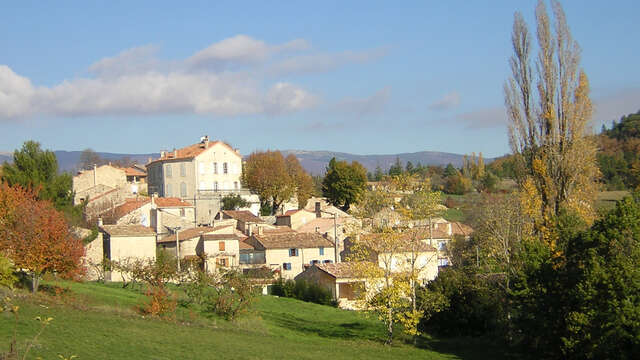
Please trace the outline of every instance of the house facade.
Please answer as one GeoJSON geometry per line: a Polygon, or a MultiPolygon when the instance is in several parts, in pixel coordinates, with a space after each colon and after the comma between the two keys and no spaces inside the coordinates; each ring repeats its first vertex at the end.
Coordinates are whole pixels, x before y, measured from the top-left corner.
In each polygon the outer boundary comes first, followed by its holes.
{"type": "MultiPolygon", "coordinates": [[[[111,261],[123,263],[134,260],[156,260],[156,234],[151,228],[140,225],[101,225],[99,228],[103,236],[103,250],[104,258],[111,261]]],[[[110,281],[122,281],[128,279],[128,275],[113,268],[105,273],[105,280],[110,281]]]]}
{"type": "Polygon", "coordinates": [[[159,159],[154,160],[147,164],[148,193],[155,193],[165,197],[178,197],[184,200],[188,199],[193,201],[196,208],[198,223],[203,224],[209,224],[220,208],[220,199],[227,194],[236,193],[242,195],[249,195],[248,190],[243,190],[241,184],[242,158],[238,150],[221,141],[210,141],[206,135],[200,142],[174,151],[161,151],[159,159]]]}

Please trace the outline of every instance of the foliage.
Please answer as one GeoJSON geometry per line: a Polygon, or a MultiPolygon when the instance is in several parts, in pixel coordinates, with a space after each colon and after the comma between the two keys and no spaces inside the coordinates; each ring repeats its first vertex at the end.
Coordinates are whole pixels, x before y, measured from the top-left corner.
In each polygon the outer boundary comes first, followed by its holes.
{"type": "Polygon", "coordinates": [[[221,201],[222,201],[222,210],[237,210],[240,208],[245,208],[250,206],[250,203],[244,199],[238,194],[230,194],[223,197],[221,201]]]}
{"type": "Polygon", "coordinates": [[[239,316],[249,311],[255,299],[255,292],[251,284],[251,280],[239,272],[234,270],[230,270],[220,273],[210,273],[202,271],[198,271],[193,274],[191,279],[185,285],[185,293],[187,296],[187,303],[194,303],[199,305],[207,312],[214,313],[228,320],[234,320],[239,316]]]}
{"type": "Polygon", "coordinates": [[[456,174],[452,176],[447,177],[445,183],[444,188],[444,192],[450,194],[462,195],[471,191],[472,189],[472,182],[470,178],[464,176],[456,170],[456,174]]]}
{"type": "Polygon", "coordinates": [[[308,302],[316,303],[318,304],[335,306],[336,302],[332,299],[332,292],[316,284],[308,283],[303,280],[288,280],[278,279],[272,286],[272,295],[284,297],[289,297],[308,302]]]}
{"type": "Polygon", "coordinates": [[[326,173],[323,182],[323,195],[334,205],[339,207],[345,211],[349,209],[351,204],[355,204],[359,202],[366,188],[367,177],[365,168],[355,160],[350,165],[345,161],[338,161],[333,157],[327,167],[326,173]]]}
{"type": "Polygon", "coordinates": [[[73,276],[82,270],[80,264],[84,251],[82,241],[72,236],[62,214],[55,209],[49,201],[37,199],[37,193],[32,190],[24,189],[18,185],[11,186],[3,182],[0,186],[0,251],[13,261],[16,268],[22,269],[30,274],[32,281],[32,291],[36,293],[41,276],[49,272],[56,272],[65,276],[73,276]]]}
{"type": "Polygon", "coordinates": [[[592,221],[595,214],[593,206],[596,189],[595,181],[598,175],[596,163],[596,148],[593,140],[585,136],[588,130],[587,125],[592,113],[592,107],[589,95],[589,83],[585,72],[579,69],[579,47],[572,38],[561,5],[556,1],[551,2],[555,21],[553,29],[544,2],[539,1],[536,9],[537,41],[539,48],[537,60],[533,69],[531,63],[531,41],[529,31],[522,15],[517,12],[514,19],[512,38],[514,53],[510,60],[512,76],[504,87],[507,112],[510,121],[509,130],[510,144],[516,160],[516,178],[524,195],[529,197],[530,213],[535,218],[537,232],[548,241],[552,232],[553,218],[559,215],[562,209],[568,208],[580,213],[587,221],[592,221]]]}
{"type": "Polygon", "coordinates": [[[96,153],[93,149],[87,148],[81,152],[79,160],[77,166],[78,169],[82,170],[91,169],[94,165],[98,166],[102,165],[106,163],[106,161],[100,157],[100,155],[96,153]]]}
{"type": "Polygon", "coordinates": [[[258,194],[261,202],[261,209],[266,208],[267,205],[271,205],[271,214],[275,213],[282,203],[289,200],[294,195],[298,195],[299,206],[304,206],[313,191],[313,182],[311,178],[303,169],[294,155],[290,155],[285,159],[279,151],[267,151],[265,152],[255,152],[249,155],[246,161],[243,172],[243,182],[249,189],[258,194]]]}
{"type": "Polygon", "coordinates": [[[618,123],[613,123],[611,129],[605,130],[597,137],[598,145],[600,151],[597,155],[598,165],[602,175],[602,179],[609,190],[621,190],[627,188],[635,189],[640,187],[640,110],[639,112],[622,117],[618,123]]]}
{"type": "Polygon", "coordinates": [[[0,255],[0,288],[2,287],[11,289],[16,282],[17,278],[14,273],[15,272],[15,268],[10,260],[1,254],[0,255]]]}
{"type": "Polygon", "coordinates": [[[53,152],[48,150],[44,151],[40,148],[40,144],[33,141],[26,141],[20,150],[15,150],[13,157],[13,164],[4,163],[2,179],[10,185],[19,185],[24,188],[33,189],[37,194],[38,199],[51,201],[57,210],[71,209],[73,200],[72,191],[72,177],[68,174],[58,174],[58,164],[56,156],[53,152]]]}

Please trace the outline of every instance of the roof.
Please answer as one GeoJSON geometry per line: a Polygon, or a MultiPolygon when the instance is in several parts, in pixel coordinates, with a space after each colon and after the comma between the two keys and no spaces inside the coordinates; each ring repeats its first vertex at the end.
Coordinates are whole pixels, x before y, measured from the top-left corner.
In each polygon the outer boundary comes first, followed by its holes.
{"type": "Polygon", "coordinates": [[[155,232],[151,228],[135,224],[137,225],[104,225],[100,228],[108,234],[113,237],[121,237],[132,236],[130,237],[139,236],[155,236],[155,232]]]}
{"type": "MultiPolygon", "coordinates": [[[[114,189],[116,188],[109,190],[95,197],[89,197],[89,201],[88,202],[90,203],[108,195],[117,191],[118,191],[118,189],[114,189]]],[[[97,185],[88,189],[83,190],[83,192],[93,189],[101,185],[97,185]]]]}
{"type": "Polygon", "coordinates": [[[356,278],[363,277],[358,274],[357,266],[358,262],[341,262],[338,263],[314,264],[317,268],[325,272],[331,276],[335,278],[356,278]]]}
{"type": "Polygon", "coordinates": [[[264,221],[247,210],[222,210],[222,213],[234,219],[236,219],[242,221],[246,223],[248,222],[255,223],[264,223],[264,221]]]}
{"type": "Polygon", "coordinates": [[[126,176],[136,176],[143,177],[147,176],[146,172],[144,172],[139,169],[132,167],[123,168],[124,172],[125,171],[126,176]]]}
{"type": "Polygon", "coordinates": [[[125,203],[114,208],[113,213],[115,219],[119,219],[128,214],[151,202],[149,198],[131,198],[125,200],[125,203]]]}
{"type": "MultiPolygon", "coordinates": [[[[334,222],[333,218],[316,218],[299,227],[296,231],[308,233],[312,232],[323,233],[333,230],[334,226],[334,222]]],[[[348,219],[339,217],[336,220],[338,227],[341,227],[348,219]]],[[[329,234],[333,236],[333,231],[329,234]]]]}
{"type": "Polygon", "coordinates": [[[453,235],[457,235],[470,236],[473,231],[475,230],[469,226],[465,224],[458,222],[451,222],[452,229],[452,233],[453,235]]]}
{"type": "Polygon", "coordinates": [[[194,207],[191,203],[184,201],[179,198],[175,197],[158,197],[154,199],[154,203],[159,207],[194,207]]]}
{"type": "Polygon", "coordinates": [[[206,241],[219,240],[237,240],[241,241],[247,238],[246,236],[242,236],[234,233],[235,234],[207,234],[203,235],[203,239],[206,241]]]}
{"type": "Polygon", "coordinates": [[[243,241],[239,241],[239,250],[254,250],[254,247],[251,245],[243,241]]]}
{"type": "MultiPolygon", "coordinates": [[[[179,237],[179,241],[183,241],[195,238],[205,234],[221,230],[225,228],[232,227],[231,225],[223,225],[225,226],[209,227],[199,227],[191,228],[179,231],[178,232],[179,237]]],[[[170,234],[158,240],[158,243],[171,242],[176,242],[176,234],[170,234]]]]}
{"type": "Polygon", "coordinates": [[[193,144],[183,148],[172,151],[167,151],[164,157],[154,160],[147,164],[147,166],[153,163],[170,160],[175,160],[192,159],[209,149],[214,145],[219,144],[224,146],[228,148],[231,152],[240,156],[235,149],[226,143],[221,141],[210,141],[206,148],[204,143],[199,143],[193,144]],[[177,157],[175,153],[175,152],[177,152],[177,157]]]}
{"type": "Polygon", "coordinates": [[[255,248],[272,249],[301,248],[309,248],[332,247],[334,246],[333,242],[316,233],[302,233],[291,230],[285,231],[282,229],[278,229],[274,230],[265,230],[263,234],[255,234],[249,238],[254,240],[260,245],[255,248]]]}

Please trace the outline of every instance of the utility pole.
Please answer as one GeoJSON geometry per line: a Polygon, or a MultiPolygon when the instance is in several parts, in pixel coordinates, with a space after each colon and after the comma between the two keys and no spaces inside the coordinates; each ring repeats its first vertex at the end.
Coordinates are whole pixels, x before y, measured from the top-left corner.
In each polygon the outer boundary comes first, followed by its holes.
{"type": "Polygon", "coordinates": [[[172,228],[172,229],[176,234],[176,251],[177,265],[177,269],[179,273],[181,270],[180,258],[179,241],[179,232],[181,228],[180,226],[172,228]]]}

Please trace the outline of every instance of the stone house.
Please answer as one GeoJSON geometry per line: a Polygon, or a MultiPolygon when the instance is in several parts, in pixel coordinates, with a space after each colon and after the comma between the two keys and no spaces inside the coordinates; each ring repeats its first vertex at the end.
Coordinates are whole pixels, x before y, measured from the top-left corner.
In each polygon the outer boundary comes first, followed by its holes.
{"type": "Polygon", "coordinates": [[[196,209],[196,216],[198,224],[210,224],[215,214],[219,211],[222,197],[234,193],[244,196],[250,196],[249,192],[241,187],[242,157],[239,152],[228,144],[221,141],[209,141],[208,136],[204,136],[199,143],[171,151],[161,151],[160,158],[152,161],[146,165],[148,177],[148,189],[150,193],[156,193],[164,197],[178,197],[184,200],[188,199],[193,202],[196,209]]]}
{"type": "MultiPolygon", "coordinates": [[[[99,228],[103,236],[103,250],[104,258],[113,261],[123,263],[135,260],[156,260],[156,234],[151,228],[140,225],[102,225],[99,228]]],[[[105,280],[110,281],[121,281],[127,279],[128,275],[113,268],[105,273],[105,280]]]]}
{"type": "Polygon", "coordinates": [[[334,249],[334,244],[319,234],[311,233],[300,233],[285,227],[270,229],[258,227],[258,231],[254,233],[244,241],[245,245],[240,248],[240,267],[247,269],[258,267],[268,267],[273,270],[278,270],[283,278],[292,279],[303,271],[307,267],[314,264],[335,262],[334,249]]]}
{"type": "Polygon", "coordinates": [[[221,221],[228,220],[232,219],[236,221],[237,225],[237,229],[244,234],[250,235],[254,232],[256,232],[259,227],[264,227],[273,228],[262,219],[256,216],[248,210],[221,210],[214,218],[214,223],[218,223],[221,221]]]}
{"type": "Polygon", "coordinates": [[[112,189],[125,188],[127,184],[127,178],[124,170],[110,165],[94,166],[93,169],[79,171],[77,175],[73,177],[73,185],[72,189],[75,193],[74,204],[78,204],[87,199],[94,197],[112,189]]]}
{"type": "Polygon", "coordinates": [[[287,226],[295,230],[306,224],[310,221],[316,219],[316,213],[303,209],[298,209],[294,210],[290,210],[281,215],[276,215],[276,226],[287,226]]]}

